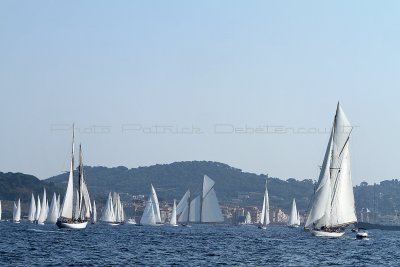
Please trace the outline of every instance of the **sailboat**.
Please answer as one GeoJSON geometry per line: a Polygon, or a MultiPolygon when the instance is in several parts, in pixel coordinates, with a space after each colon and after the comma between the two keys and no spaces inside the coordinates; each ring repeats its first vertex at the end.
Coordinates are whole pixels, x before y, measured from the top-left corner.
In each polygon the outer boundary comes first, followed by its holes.
{"type": "Polygon", "coordinates": [[[245,223],[243,224],[248,225],[252,224],[251,215],[249,211],[247,211],[245,219],[245,223]]]}
{"type": "Polygon", "coordinates": [[[216,194],[214,189],[215,183],[213,180],[206,175],[204,175],[203,181],[203,185],[201,194],[192,200],[190,198],[190,191],[186,192],[184,196],[178,205],[177,212],[179,209],[180,215],[177,222],[186,223],[215,223],[224,222],[224,218],[221,211],[216,194]]]}
{"type": "Polygon", "coordinates": [[[43,225],[47,218],[47,214],[48,210],[47,203],[46,190],[44,189],[42,201],[41,209],[37,222],[37,224],[39,224],[43,225]]]}
{"type": "Polygon", "coordinates": [[[1,217],[2,217],[2,213],[1,200],[0,201],[0,222],[2,220],[1,217]]]}
{"type": "Polygon", "coordinates": [[[75,216],[73,216],[74,199],[73,181],[74,171],[74,130],[73,128],[72,139],[72,150],[71,157],[70,168],[67,187],[62,206],[61,211],[61,216],[57,220],[57,226],[61,228],[80,229],[86,228],[90,216],[91,208],[90,199],[86,184],[84,177],[83,162],[83,158],[81,146],[80,145],[79,162],[79,179],[77,195],[75,196],[75,200],[79,203],[75,206],[78,211],[74,213],[75,216]]]}
{"type": "Polygon", "coordinates": [[[125,219],[125,215],[122,203],[120,199],[120,197],[118,193],[114,193],[113,204],[114,202],[115,219],[116,223],[120,224],[124,224],[125,219]]]}
{"type": "Polygon", "coordinates": [[[288,226],[292,228],[296,228],[300,226],[300,221],[299,214],[297,210],[296,203],[295,199],[293,199],[291,212],[288,221],[288,226]]]}
{"type": "Polygon", "coordinates": [[[110,191],[106,204],[103,209],[102,215],[100,219],[102,222],[112,225],[118,225],[118,223],[116,221],[112,196],[110,191]]]}
{"type": "Polygon", "coordinates": [[[17,206],[14,201],[13,217],[13,222],[16,223],[20,223],[21,215],[21,205],[20,200],[19,198],[17,206]]]}
{"type": "Polygon", "coordinates": [[[97,223],[97,213],[96,204],[95,200],[93,200],[92,213],[92,222],[90,223],[95,224],[97,223]]]}
{"type": "Polygon", "coordinates": [[[178,226],[177,223],[177,216],[176,211],[177,207],[176,206],[176,202],[174,198],[174,200],[173,207],[170,221],[170,225],[173,226],[178,226]]]}
{"type": "Polygon", "coordinates": [[[314,200],[306,223],[305,228],[311,229],[313,236],[338,237],[343,235],[346,226],[357,222],[355,210],[351,173],[349,147],[349,143],[352,127],[339,103],[338,104],[330,136],[319,177],[317,188],[315,192],[314,200]]]}
{"type": "Polygon", "coordinates": [[[188,190],[181,199],[178,204],[176,210],[178,218],[178,222],[181,223],[182,226],[189,226],[190,203],[191,201],[190,194],[190,190],[188,190]]]}
{"type": "Polygon", "coordinates": [[[51,204],[49,210],[46,222],[52,224],[56,224],[59,216],[59,211],[58,207],[56,194],[54,192],[51,204]]]}
{"type": "Polygon", "coordinates": [[[258,227],[260,229],[266,229],[267,225],[270,223],[269,214],[269,199],[267,185],[267,179],[265,185],[265,190],[264,194],[262,211],[261,215],[260,224],[258,227]]]}
{"type": "Polygon", "coordinates": [[[158,199],[156,192],[152,184],[151,186],[151,191],[142,216],[140,222],[141,225],[154,225],[161,224],[161,218],[158,199]]]}
{"type": "Polygon", "coordinates": [[[39,218],[41,210],[40,198],[38,194],[37,199],[37,203],[35,217],[35,222],[37,222],[39,218]]]}
{"type": "Polygon", "coordinates": [[[36,208],[35,198],[33,194],[34,193],[32,193],[30,205],[28,216],[28,222],[29,220],[32,224],[35,220],[36,208]]]}

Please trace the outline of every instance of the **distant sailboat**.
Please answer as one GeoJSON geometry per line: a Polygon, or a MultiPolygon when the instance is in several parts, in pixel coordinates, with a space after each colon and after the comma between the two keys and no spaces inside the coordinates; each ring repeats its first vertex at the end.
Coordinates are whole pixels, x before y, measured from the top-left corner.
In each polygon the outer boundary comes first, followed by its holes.
{"type": "Polygon", "coordinates": [[[251,216],[250,212],[248,211],[247,211],[245,220],[245,224],[248,225],[252,223],[251,216]]]}
{"type": "Polygon", "coordinates": [[[59,211],[58,207],[56,194],[54,192],[53,196],[49,210],[46,222],[52,224],[56,224],[59,216],[59,211]]]}
{"type": "Polygon", "coordinates": [[[74,207],[80,212],[75,212],[73,217],[74,197],[73,183],[74,169],[74,130],[73,128],[72,141],[72,149],[70,167],[69,175],[66,192],[64,198],[61,211],[61,215],[57,221],[57,226],[61,228],[80,229],[86,228],[88,221],[88,213],[90,217],[91,207],[90,200],[84,176],[82,150],[80,145],[79,164],[79,179],[77,197],[76,195],[75,200],[79,203],[74,207]]]}
{"type": "Polygon", "coordinates": [[[177,209],[176,205],[176,201],[174,199],[173,206],[170,222],[170,225],[174,226],[178,226],[177,223],[177,217],[176,212],[177,214],[176,209],[177,209]]]}
{"type": "Polygon", "coordinates": [[[35,220],[36,208],[35,198],[33,194],[34,193],[32,193],[30,205],[28,216],[28,222],[29,220],[32,224],[35,220]]]}
{"type": "Polygon", "coordinates": [[[20,200],[19,198],[17,206],[14,201],[13,217],[13,222],[16,223],[20,223],[21,215],[21,205],[20,200]]]}
{"type": "Polygon", "coordinates": [[[180,213],[181,212],[179,217],[178,222],[201,223],[215,223],[224,222],[224,220],[218,201],[214,188],[215,182],[210,178],[206,175],[204,175],[202,191],[201,195],[198,196],[192,200],[190,200],[190,192],[188,191],[181,200],[178,205],[180,213]]]}
{"type": "Polygon", "coordinates": [[[151,187],[151,191],[142,216],[140,222],[141,225],[152,225],[161,224],[161,219],[159,207],[158,198],[155,190],[152,184],[151,187]]]}
{"type": "Polygon", "coordinates": [[[41,209],[37,223],[43,225],[47,218],[47,214],[48,210],[47,203],[46,190],[44,189],[42,201],[41,209]]]}
{"type": "Polygon", "coordinates": [[[114,198],[113,198],[115,217],[115,222],[119,224],[124,224],[125,218],[124,210],[123,207],[122,203],[120,199],[120,195],[118,193],[114,193],[114,198]]]}
{"type": "Polygon", "coordinates": [[[352,127],[341,107],[338,103],[336,112],[328,144],[326,150],[322,167],[320,172],[317,189],[316,189],[313,203],[306,223],[305,228],[311,229],[312,234],[316,236],[339,237],[344,234],[344,227],[357,222],[355,211],[353,189],[352,185],[349,146],[349,141],[352,127]]]}
{"type": "Polygon", "coordinates": [[[93,200],[93,204],[92,209],[93,210],[92,213],[92,224],[96,224],[97,222],[97,213],[96,204],[95,200],[93,200]]]}
{"type": "Polygon", "coordinates": [[[300,221],[299,214],[297,210],[296,203],[295,199],[293,199],[291,212],[288,221],[288,226],[294,228],[299,227],[300,225],[300,221]]]}
{"type": "Polygon", "coordinates": [[[259,228],[262,229],[266,229],[267,225],[270,223],[269,214],[269,199],[267,185],[267,181],[266,179],[265,188],[265,189],[263,201],[263,205],[262,210],[260,223],[259,228]]]}
{"type": "Polygon", "coordinates": [[[40,198],[38,194],[37,199],[37,203],[35,217],[35,222],[37,222],[39,218],[41,210],[40,198]]]}
{"type": "Polygon", "coordinates": [[[189,224],[190,204],[191,200],[190,195],[190,190],[188,190],[181,199],[178,204],[176,210],[178,218],[178,222],[182,224],[183,226],[187,226],[189,224]]]}
{"type": "Polygon", "coordinates": [[[2,212],[1,199],[0,202],[0,222],[2,219],[2,212]]]}
{"type": "Polygon", "coordinates": [[[117,221],[115,212],[114,207],[113,200],[111,192],[110,192],[105,206],[104,206],[101,218],[99,220],[110,225],[119,225],[119,223],[117,221]]]}

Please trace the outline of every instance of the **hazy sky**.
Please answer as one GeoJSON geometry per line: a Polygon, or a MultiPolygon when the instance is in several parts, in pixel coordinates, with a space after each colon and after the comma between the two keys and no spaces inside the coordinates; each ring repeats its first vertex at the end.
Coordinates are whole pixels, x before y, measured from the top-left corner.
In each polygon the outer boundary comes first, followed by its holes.
{"type": "Polygon", "coordinates": [[[0,88],[1,92],[0,171],[19,171],[45,178],[67,170],[71,138],[70,128],[73,121],[77,126],[76,141],[83,144],[86,165],[119,166],[133,167],[187,160],[220,161],[249,172],[266,173],[276,177],[317,178],[328,139],[326,132],[331,126],[338,100],[352,124],[357,126],[353,132],[351,142],[352,169],[354,183],[399,178],[400,83],[400,1],[233,1],[75,1],[0,1],[0,88]]]}

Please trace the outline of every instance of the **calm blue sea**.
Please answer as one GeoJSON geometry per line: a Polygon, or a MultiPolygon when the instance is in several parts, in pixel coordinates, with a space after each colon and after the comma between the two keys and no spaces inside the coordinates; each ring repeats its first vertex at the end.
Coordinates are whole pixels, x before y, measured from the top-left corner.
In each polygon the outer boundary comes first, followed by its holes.
{"type": "Polygon", "coordinates": [[[0,266],[161,266],[207,266],[224,265],[233,266],[237,265],[246,266],[323,266],[332,265],[355,266],[400,266],[400,232],[369,231],[370,235],[369,240],[355,240],[355,233],[348,232],[345,237],[338,239],[329,239],[312,237],[310,233],[302,230],[283,227],[269,227],[266,231],[250,226],[243,226],[239,227],[227,226],[195,225],[191,228],[163,226],[152,227],[128,225],[112,226],[98,224],[89,226],[83,231],[59,230],[56,226],[48,225],[41,226],[28,223],[14,224],[10,222],[0,222],[1,239],[0,244],[0,266]]]}

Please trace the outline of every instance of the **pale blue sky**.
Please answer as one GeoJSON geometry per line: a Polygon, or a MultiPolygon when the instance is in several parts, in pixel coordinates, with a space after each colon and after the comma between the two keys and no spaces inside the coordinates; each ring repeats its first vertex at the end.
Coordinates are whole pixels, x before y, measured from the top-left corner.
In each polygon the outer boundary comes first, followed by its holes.
{"type": "MultiPolygon", "coordinates": [[[[251,134],[230,134],[232,127],[282,126],[289,128],[315,128],[323,131],[331,126],[337,101],[341,103],[350,121],[357,126],[352,135],[351,146],[353,179],[356,184],[364,180],[370,182],[398,177],[400,115],[400,74],[400,1],[106,1],[0,1],[0,41],[1,139],[0,170],[26,172],[44,179],[66,170],[71,135],[65,125],[74,122],[78,128],[92,128],[92,133],[77,132],[77,142],[83,142],[86,164],[93,165],[133,167],[187,160],[209,160],[223,162],[250,172],[264,173],[283,178],[295,177],[316,179],[328,138],[327,134],[294,134],[290,129],[285,133],[251,134]],[[157,125],[172,126],[179,128],[195,127],[194,134],[154,133],[136,130],[157,125]]],[[[281,127],[271,127],[269,131],[282,131],[281,127]]]]}

